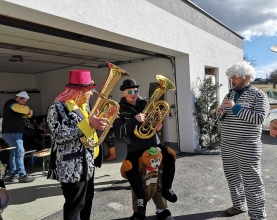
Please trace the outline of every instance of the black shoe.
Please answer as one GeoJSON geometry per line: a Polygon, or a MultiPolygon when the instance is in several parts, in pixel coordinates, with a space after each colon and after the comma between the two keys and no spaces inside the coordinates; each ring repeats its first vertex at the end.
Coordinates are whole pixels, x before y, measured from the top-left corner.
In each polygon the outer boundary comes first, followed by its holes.
{"type": "Polygon", "coordinates": [[[141,215],[135,212],[134,212],[132,216],[131,215],[130,220],[145,220],[146,218],[146,216],[145,215],[141,215]]]}
{"type": "Polygon", "coordinates": [[[227,209],[226,208],[225,213],[226,213],[230,216],[232,216],[240,214],[244,212],[245,212],[245,211],[237,209],[238,208],[231,207],[227,209]]]}
{"type": "Polygon", "coordinates": [[[31,176],[26,175],[22,177],[19,177],[19,182],[22,183],[29,183],[34,181],[35,179],[35,178],[31,176]]]}
{"type": "Polygon", "coordinates": [[[175,220],[171,217],[171,213],[168,209],[164,209],[162,212],[158,213],[156,213],[157,215],[158,220],[175,220]]]}
{"type": "Polygon", "coordinates": [[[177,201],[177,197],[175,193],[174,193],[172,189],[168,189],[164,188],[162,190],[162,194],[163,198],[169,201],[170,202],[175,203],[177,201]]]}

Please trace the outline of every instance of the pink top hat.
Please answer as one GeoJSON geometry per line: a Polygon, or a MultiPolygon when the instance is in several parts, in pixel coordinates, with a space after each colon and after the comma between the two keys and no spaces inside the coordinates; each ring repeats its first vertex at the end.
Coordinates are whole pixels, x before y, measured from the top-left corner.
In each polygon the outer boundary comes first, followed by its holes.
{"type": "Polygon", "coordinates": [[[96,83],[95,85],[94,82],[91,78],[91,74],[89,70],[70,70],[69,84],[65,85],[68,88],[78,88],[83,87],[90,88],[94,88],[96,87],[96,83]]]}

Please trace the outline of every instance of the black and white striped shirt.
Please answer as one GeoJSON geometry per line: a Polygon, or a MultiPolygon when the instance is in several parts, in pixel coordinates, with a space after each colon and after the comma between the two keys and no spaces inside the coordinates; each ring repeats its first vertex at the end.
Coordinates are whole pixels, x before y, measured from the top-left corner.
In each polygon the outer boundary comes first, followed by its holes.
{"type": "MultiPolygon", "coordinates": [[[[222,132],[221,134],[222,142],[235,143],[245,142],[258,143],[260,142],[262,128],[262,124],[265,120],[268,114],[269,110],[269,103],[267,95],[263,92],[251,85],[239,98],[236,103],[236,106],[232,109],[227,108],[224,120],[222,122],[222,132]],[[235,107],[237,107],[235,112],[234,109],[235,107]]],[[[231,101],[235,96],[236,92],[232,90],[230,96],[231,101]]]]}

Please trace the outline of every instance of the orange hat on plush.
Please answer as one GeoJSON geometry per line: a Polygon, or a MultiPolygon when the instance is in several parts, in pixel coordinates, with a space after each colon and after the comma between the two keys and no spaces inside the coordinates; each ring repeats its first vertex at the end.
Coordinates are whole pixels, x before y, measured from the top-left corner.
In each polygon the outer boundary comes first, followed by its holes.
{"type": "Polygon", "coordinates": [[[154,169],[159,167],[162,161],[163,156],[160,150],[160,148],[152,147],[147,150],[144,151],[142,156],[141,159],[144,164],[149,168],[153,168],[154,169]]]}

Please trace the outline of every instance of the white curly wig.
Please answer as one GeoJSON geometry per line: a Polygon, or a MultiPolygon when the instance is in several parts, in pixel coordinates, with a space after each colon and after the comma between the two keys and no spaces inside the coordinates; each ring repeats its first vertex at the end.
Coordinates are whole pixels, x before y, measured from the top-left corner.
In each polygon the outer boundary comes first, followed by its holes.
{"type": "Polygon", "coordinates": [[[237,79],[238,77],[242,77],[244,79],[246,78],[244,77],[248,75],[250,77],[250,81],[254,81],[256,77],[256,72],[252,65],[249,64],[251,63],[244,61],[237,63],[231,67],[227,69],[226,74],[226,75],[230,80],[233,75],[236,75],[237,79]]]}

